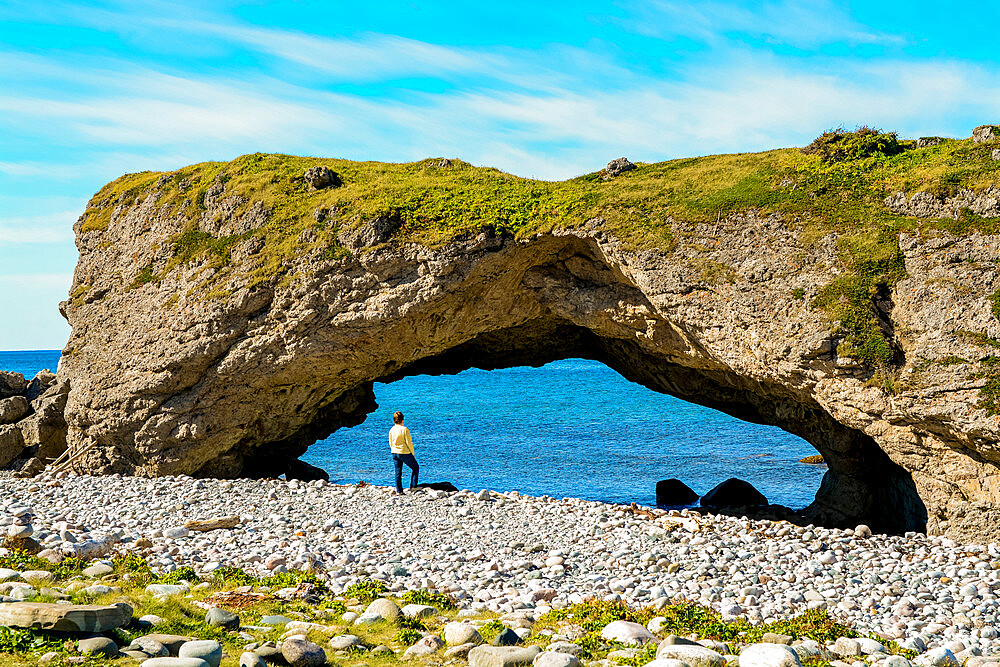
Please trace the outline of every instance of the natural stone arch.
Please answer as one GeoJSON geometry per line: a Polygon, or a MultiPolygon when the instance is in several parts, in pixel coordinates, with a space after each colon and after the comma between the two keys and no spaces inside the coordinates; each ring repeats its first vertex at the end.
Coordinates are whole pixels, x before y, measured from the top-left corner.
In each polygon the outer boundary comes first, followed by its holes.
{"type": "MultiPolygon", "coordinates": [[[[184,277],[169,278],[140,295],[121,290],[95,303],[116,326],[98,329],[69,317],[84,353],[68,356],[67,371],[75,378],[67,410],[71,451],[83,452],[73,463],[79,470],[210,476],[276,476],[318,439],[361,421],[375,407],[371,384],[418,373],[454,373],[472,367],[489,369],[573,357],[596,359],[644,386],[751,421],[779,426],[811,442],[828,462],[829,471],[807,515],[820,523],[847,526],[863,521],[882,531],[924,530],[927,514],[912,477],[883,451],[871,436],[834,418],[818,399],[811,368],[834,368],[827,324],[808,312],[792,314],[810,334],[793,339],[776,334],[790,318],[772,315],[773,288],[706,284],[696,270],[651,252],[627,250],[595,228],[574,233],[545,234],[519,241],[487,230],[435,250],[413,245],[386,245],[340,260],[303,259],[302,278],[287,286],[242,289],[223,301],[181,304],[177,315],[161,312],[156,302],[183,288],[184,277]],[[137,350],[138,367],[116,363],[112,335],[126,337],[137,350]],[[115,366],[120,375],[82,372],[85,358],[93,369],[103,363],[115,366]],[[175,326],[173,338],[161,328],[175,326]]],[[[781,237],[776,227],[758,219],[754,223],[781,237]]]]}

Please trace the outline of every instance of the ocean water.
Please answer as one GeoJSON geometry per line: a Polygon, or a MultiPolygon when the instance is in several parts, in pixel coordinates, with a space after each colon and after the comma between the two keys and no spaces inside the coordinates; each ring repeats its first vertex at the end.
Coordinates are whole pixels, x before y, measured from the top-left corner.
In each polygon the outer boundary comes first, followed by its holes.
{"type": "MultiPolygon", "coordinates": [[[[403,411],[414,440],[422,482],[449,481],[460,488],[514,490],[527,494],[572,497],[621,503],[655,504],[655,482],[665,478],[679,477],[701,495],[730,476],[750,481],[773,502],[800,509],[812,501],[826,467],[797,463],[799,458],[817,453],[807,442],[778,428],[753,424],[653,391],[625,379],[599,362],[570,358],[538,368],[521,367],[492,371],[472,369],[450,376],[412,376],[390,384],[375,384],[378,407],[360,426],[340,430],[309,448],[303,459],[328,471],[333,482],[392,484],[393,471],[386,438],[394,410],[403,411]]],[[[43,367],[55,370],[59,351],[0,352],[0,369],[20,371],[29,377],[43,367]]],[[[404,483],[408,482],[409,469],[404,469],[404,483]]]]}

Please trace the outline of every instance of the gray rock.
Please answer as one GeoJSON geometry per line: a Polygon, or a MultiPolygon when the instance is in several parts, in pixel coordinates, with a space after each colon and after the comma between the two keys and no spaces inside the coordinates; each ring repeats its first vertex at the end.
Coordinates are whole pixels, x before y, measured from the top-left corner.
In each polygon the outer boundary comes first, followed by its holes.
{"type": "Polygon", "coordinates": [[[324,189],[330,187],[339,187],[342,183],[342,181],[337,173],[325,166],[315,166],[306,170],[302,176],[311,191],[324,189]]]}
{"type": "Polygon", "coordinates": [[[578,658],[572,655],[566,653],[553,651],[545,651],[538,654],[534,659],[532,664],[536,667],[580,667],[580,662],[578,658]]]}
{"type": "Polygon", "coordinates": [[[0,400],[0,425],[11,424],[23,418],[29,412],[29,404],[27,399],[23,396],[14,396],[0,400]]]}
{"type": "Polygon", "coordinates": [[[178,656],[179,650],[183,644],[192,641],[191,637],[167,634],[159,633],[152,633],[154,634],[145,635],[145,639],[157,642],[164,646],[168,651],[171,656],[178,656]]]}
{"type": "Polygon", "coordinates": [[[3,399],[14,396],[21,395],[27,390],[28,382],[21,373],[6,371],[0,371],[0,399],[3,399]]]}
{"type": "Polygon", "coordinates": [[[116,643],[109,638],[99,636],[78,640],[78,648],[82,654],[102,657],[113,658],[118,657],[120,652],[116,643]]]}
{"type": "Polygon", "coordinates": [[[986,143],[997,139],[1000,135],[1000,127],[993,125],[984,125],[974,128],[972,135],[972,140],[974,144],[986,143]]]}
{"type": "Polygon", "coordinates": [[[222,646],[218,641],[212,640],[194,640],[183,643],[178,650],[178,657],[187,658],[197,658],[202,660],[209,664],[209,667],[219,667],[223,656],[223,651],[222,646]]]}
{"type": "Polygon", "coordinates": [[[863,655],[860,643],[857,639],[842,637],[837,639],[831,647],[831,651],[837,655],[843,657],[850,657],[863,655]]]}
{"type": "Polygon", "coordinates": [[[107,564],[101,563],[95,563],[82,570],[82,574],[88,577],[97,578],[113,573],[113,568],[107,564]]]}
{"type": "Polygon", "coordinates": [[[947,648],[943,647],[937,647],[930,650],[916,658],[915,663],[922,665],[926,665],[932,667],[959,667],[960,664],[953,652],[947,648]]]}
{"type": "Polygon", "coordinates": [[[679,660],[687,664],[691,667],[724,667],[727,661],[718,653],[704,647],[676,644],[661,644],[657,648],[656,659],[667,658],[679,660]]]}
{"type": "Polygon", "coordinates": [[[403,615],[408,618],[422,618],[438,615],[438,610],[432,606],[417,604],[407,604],[401,610],[403,615]]]}
{"type": "Polygon", "coordinates": [[[132,609],[129,605],[122,603],[111,605],[82,605],[26,602],[0,603],[0,625],[11,627],[40,629],[53,631],[101,633],[123,626],[131,619],[132,609]]]}
{"type": "Polygon", "coordinates": [[[262,657],[256,653],[248,651],[244,651],[240,656],[239,667],[266,667],[266,663],[262,657]]]}
{"type": "Polygon", "coordinates": [[[238,615],[225,609],[214,607],[207,611],[205,619],[206,623],[214,627],[218,627],[228,629],[239,629],[240,625],[240,619],[238,615]]]}
{"type": "Polygon", "coordinates": [[[601,637],[606,640],[611,640],[632,646],[641,646],[658,641],[656,637],[643,626],[637,623],[621,620],[617,620],[610,623],[603,628],[601,632],[601,637]]]}
{"type": "Polygon", "coordinates": [[[307,640],[297,639],[288,639],[282,642],[281,649],[281,654],[291,667],[319,667],[327,663],[326,655],[322,648],[314,643],[307,640]]]}
{"type": "Polygon", "coordinates": [[[791,647],[782,644],[760,643],[744,647],[739,653],[739,667],[801,667],[801,663],[797,654],[791,647]]]}
{"type": "Polygon", "coordinates": [[[483,642],[481,635],[475,627],[468,623],[458,622],[448,622],[444,627],[443,634],[445,641],[450,645],[462,645],[467,643],[471,643],[477,645],[483,642]]]}
{"type": "Polygon", "coordinates": [[[636,165],[631,162],[625,157],[622,157],[613,160],[608,163],[604,171],[607,176],[612,178],[617,176],[622,173],[637,169],[636,165]]]}
{"type": "Polygon", "coordinates": [[[126,650],[133,651],[139,651],[143,653],[148,657],[168,657],[171,653],[164,644],[147,636],[140,636],[132,641],[126,650]]]}
{"type": "Polygon", "coordinates": [[[772,633],[768,632],[763,634],[762,638],[762,642],[767,643],[787,645],[791,645],[794,639],[792,636],[783,634],[772,633]]]}
{"type": "Polygon", "coordinates": [[[362,646],[362,640],[357,636],[350,634],[345,634],[332,637],[329,641],[329,646],[335,650],[346,650],[356,646],[362,646]]]}
{"type": "Polygon", "coordinates": [[[394,622],[401,616],[401,609],[392,601],[384,598],[380,598],[372,602],[367,606],[363,615],[374,616],[378,616],[387,621],[394,622]]]}
{"type": "Polygon", "coordinates": [[[293,619],[280,615],[268,615],[262,617],[260,621],[261,625],[276,626],[283,626],[293,621],[293,619]]]}
{"type": "Polygon", "coordinates": [[[660,645],[666,646],[677,645],[698,646],[702,646],[694,641],[685,637],[683,637],[671,634],[664,638],[660,643],[660,645]]]}
{"type": "Polygon", "coordinates": [[[468,658],[470,667],[515,667],[527,665],[531,665],[534,659],[540,652],[539,647],[535,646],[524,647],[514,646],[477,646],[469,651],[468,658]]]}
{"type": "Polygon", "coordinates": [[[912,664],[909,660],[902,656],[896,655],[890,655],[883,661],[883,667],[912,667],[912,664]]]}
{"type": "Polygon", "coordinates": [[[448,648],[443,654],[446,659],[454,658],[467,660],[469,652],[477,645],[473,643],[466,643],[448,648]]]}
{"type": "Polygon", "coordinates": [[[21,454],[25,447],[22,432],[18,426],[19,425],[9,424],[7,425],[0,425],[0,468],[3,468],[21,454]]]}
{"type": "Polygon", "coordinates": [[[156,658],[151,658],[141,663],[140,667],[210,667],[209,663],[202,659],[191,657],[160,657],[156,658]]]}
{"type": "Polygon", "coordinates": [[[145,592],[151,595],[159,597],[168,597],[185,594],[190,590],[186,585],[174,584],[151,584],[145,587],[145,592]]]}
{"type": "Polygon", "coordinates": [[[523,639],[513,630],[509,628],[505,628],[497,634],[497,636],[492,640],[491,645],[496,646],[514,646],[523,643],[523,639]]]}

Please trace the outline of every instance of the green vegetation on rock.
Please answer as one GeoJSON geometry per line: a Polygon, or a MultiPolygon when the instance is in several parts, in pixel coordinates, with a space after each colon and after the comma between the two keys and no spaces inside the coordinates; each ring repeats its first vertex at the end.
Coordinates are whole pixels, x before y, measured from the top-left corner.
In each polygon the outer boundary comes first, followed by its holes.
{"type": "MultiPolygon", "coordinates": [[[[841,352],[890,377],[895,355],[892,337],[877,309],[878,297],[906,275],[898,242],[899,232],[997,232],[1000,219],[982,218],[966,211],[958,219],[922,220],[893,213],[883,202],[888,195],[926,191],[940,197],[952,196],[962,188],[977,192],[997,182],[1000,163],[990,157],[994,144],[952,139],[922,148],[893,134],[865,127],[852,132],[839,129],[824,133],[805,149],[782,149],[752,154],[717,155],[644,164],[610,179],[601,171],[558,182],[528,179],[455,160],[428,159],[403,165],[266,154],[245,155],[230,162],[205,162],[168,173],[129,174],[104,187],[89,203],[82,225],[83,233],[101,233],[111,224],[113,211],[125,211],[151,197],[180,221],[183,229],[170,239],[170,257],[164,266],[143,268],[133,281],[133,288],[160,279],[179,266],[202,260],[213,270],[194,290],[206,297],[226,298],[232,290],[220,286],[229,278],[248,286],[286,278],[295,258],[303,255],[336,260],[349,255],[337,236],[378,219],[391,221],[397,239],[434,246],[486,228],[522,237],[559,228],[572,229],[597,218],[628,247],[672,252],[684,239],[678,225],[715,224],[727,217],[750,212],[760,215],[781,214],[786,226],[801,230],[800,240],[807,246],[835,233],[844,271],[810,301],[838,324],[844,341],[841,352]],[[263,206],[267,221],[248,231],[216,235],[206,232],[201,219],[209,196],[233,198],[233,220],[263,206]],[[248,275],[233,276],[232,252],[241,242],[252,240],[259,249],[248,275]],[[342,185],[311,191],[302,174],[315,165],[334,170],[342,185]]],[[[708,285],[735,281],[736,272],[716,259],[700,256],[689,263],[708,285]]]]}

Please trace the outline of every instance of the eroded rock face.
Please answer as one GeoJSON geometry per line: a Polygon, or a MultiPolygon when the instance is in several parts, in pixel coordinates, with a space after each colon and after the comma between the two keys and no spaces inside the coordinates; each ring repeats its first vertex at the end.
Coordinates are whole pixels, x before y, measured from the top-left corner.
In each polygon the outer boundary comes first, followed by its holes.
{"type": "MultiPolygon", "coordinates": [[[[216,272],[207,259],[194,261],[143,285],[132,280],[144,266],[165,261],[172,237],[182,230],[182,217],[150,196],[115,210],[107,231],[78,232],[79,259],[73,288],[78,297],[60,306],[74,329],[55,384],[35,401],[65,399],[66,439],[76,470],[152,475],[271,476],[303,472],[293,463],[315,440],[362,421],[375,407],[372,384],[418,373],[454,373],[472,367],[489,369],[578,357],[600,360],[636,383],[749,420],[777,425],[810,441],[830,466],[809,515],[817,523],[851,526],[864,522],[877,531],[923,530],[980,540],[1000,539],[1000,421],[978,406],[983,380],[974,378],[977,362],[991,353],[960,332],[966,329],[1000,337],[988,296],[998,288],[998,237],[900,237],[908,276],[879,302],[899,352],[895,395],[876,385],[871,372],[839,354],[836,328],[809,300],[841,270],[834,236],[805,244],[794,224],[779,217],[735,216],[710,224],[674,225],[681,243],[671,251],[636,250],[616,239],[598,218],[576,229],[514,239],[487,229],[434,248],[400,242],[391,219],[374,220],[344,240],[353,254],[336,259],[304,251],[289,261],[285,278],[248,287],[260,240],[244,239],[235,244],[229,274],[210,290],[203,286],[216,272]]],[[[206,194],[203,221],[213,229],[247,229],[267,218],[267,210],[256,206],[260,218],[235,217],[221,182],[206,194]]]]}
{"type": "Polygon", "coordinates": [[[33,474],[42,470],[45,464],[54,460],[66,450],[66,426],[63,415],[68,392],[68,383],[58,380],[56,375],[46,369],[39,372],[32,380],[28,381],[20,373],[0,372],[0,395],[8,396],[0,399],[0,468],[11,467],[25,474],[33,474]]]}

